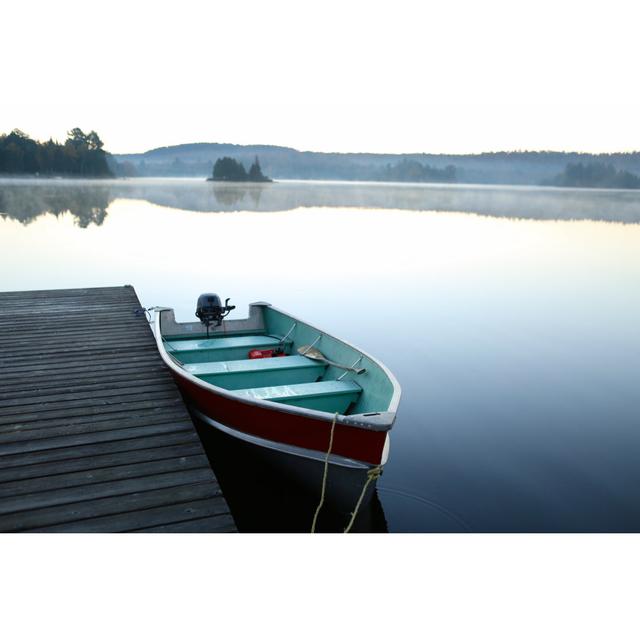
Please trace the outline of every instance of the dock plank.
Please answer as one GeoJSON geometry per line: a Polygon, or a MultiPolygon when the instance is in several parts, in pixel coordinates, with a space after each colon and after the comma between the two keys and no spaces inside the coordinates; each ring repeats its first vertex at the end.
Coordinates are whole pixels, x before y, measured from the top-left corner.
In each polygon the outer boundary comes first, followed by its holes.
{"type": "Polygon", "coordinates": [[[67,531],[66,525],[72,528],[72,523],[91,518],[107,515],[139,512],[137,521],[142,528],[146,524],[144,511],[149,508],[184,503],[200,499],[222,497],[220,488],[215,489],[209,481],[129,493],[119,496],[68,503],[40,509],[12,513],[0,517],[0,526],[3,531],[20,532],[47,526],[60,525],[59,531],[67,531]]]}
{"type": "Polygon", "coordinates": [[[35,452],[20,453],[3,457],[0,466],[0,482],[16,479],[34,477],[47,474],[49,465],[62,462],[68,470],[87,468],[108,464],[111,457],[120,463],[172,456],[176,447],[180,447],[180,451],[197,451],[199,446],[197,436],[188,430],[157,436],[148,436],[141,438],[135,438],[52,449],[46,449],[35,452]]]}
{"type": "Polygon", "coordinates": [[[0,293],[0,531],[85,532],[235,532],[235,523],[178,390],[158,354],[152,333],[132,286],[0,293]]]}
{"type": "Polygon", "coordinates": [[[230,516],[226,515],[203,518],[199,520],[184,521],[161,525],[153,527],[134,530],[135,532],[144,533],[148,533],[152,532],[159,533],[191,533],[217,531],[222,531],[231,524],[230,516]]]}
{"type": "Polygon", "coordinates": [[[162,434],[173,434],[177,432],[188,431],[192,429],[192,423],[167,423],[130,428],[108,428],[116,426],[109,423],[99,423],[98,428],[90,429],[82,425],[77,425],[72,431],[56,436],[38,433],[41,437],[37,439],[32,438],[30,433],[22,438],[15,438],[2,444],[3,457],[0,457],[0,468],[3,467],[5,456],[10,456],[14,454],[35,452],[83,445],[94,443],[112,442],[137,437],[147,437],[162,434]]]}
{"type": "MultiPolygon", "coordinates": [[[[201,525],[189,526],[193,522],[206,518],[211,518],[212,528],[220,524],[220,520],[213,519],[228,516],[228,512],[225,502],[220,497],[216,497],[173,505],[153,507],[144,511],[144,524],[146,529],[152,529],[156,527],[185,525],[189,527],[189,531],[198,532],[201,525]]],[[[59,530],[64,527],[67,532],[101,532],[119,530],[124,532],[129,531],[140,531],[141,513],[134,511],[85,519],[72,524],[54,525],[38,530],[51,532],[59,530]]]]}
{"type": "Polygon", "coordinates": [[[58,463],[53,465],[54,469],[49,475],[0,483],[0,514],[3,508],[2,500],[29,494],[38,494],[38,499],[49,498],[55,490],[62,490],[80,487],[85,488],[90,484],[93,490],[94,485],[99,485],[98,492],[101,496],[101,489],[109,483],[137,478],[145,478],[151,475],[173,473],[178,466],[182,470],[202,469],[208,467],[206,456],[200,451],[187,456],[183,455],[177,457],[177,465],[175,455],[171,458],[152,461],[147,461],[130,464],[115,464],[102,468],[84,470],[77,472],[64,473],[64,464],[58,463]]]}

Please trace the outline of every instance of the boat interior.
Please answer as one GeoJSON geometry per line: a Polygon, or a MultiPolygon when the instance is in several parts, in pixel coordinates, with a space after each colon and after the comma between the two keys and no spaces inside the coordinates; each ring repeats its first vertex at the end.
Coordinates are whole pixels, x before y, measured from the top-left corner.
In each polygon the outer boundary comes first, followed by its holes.
{"type": "Polygon", "coordinates": [[[202,329],[197,323],[173,324],[169,333],[162,332],[165,350],[178,365],[195,377],[244,397],[344,415],[366,414],[371,415],[388,410],[393,392],[393,384],[378,363],[347,344],[268,306],[259,307],[261,317],[255,322],[256,310],[253,308],[254,322],[226,320],[210,336],[202,335],[202,329]],[[300,354],[298,349],[313,346],[332,362],[363,370],[360,374],[300,354]],[[193,335],[194,327],[201,335],[193,335]]]}

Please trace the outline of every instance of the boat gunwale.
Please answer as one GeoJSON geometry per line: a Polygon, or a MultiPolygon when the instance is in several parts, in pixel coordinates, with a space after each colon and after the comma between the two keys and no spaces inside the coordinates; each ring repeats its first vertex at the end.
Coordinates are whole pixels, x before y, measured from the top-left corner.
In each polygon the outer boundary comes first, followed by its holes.
{"type": "MultiPolygon", "coordinates": [[[[335,414],[327,412],[257,399],[239,396],[231,391],[202,380],[179,366],[166,350],[161,328],[162,313],[175,310],[169,307],[155,307],[154,330],[157,347],[164,363],[176,374],[203,389],[237,402],[270,410],[293,414],[324,422],[332,422],[335,414]]],[[[266,302],[250,303],[249,308],[256,306],[269,307],[294,321],[299,322],[353,349],[376,364],[388,378],[392,385],[393,391],[387,410],[378,412],[370,412],[374,415],[362,414],[355,414],[349,415],[337,414],[336,422],[347,426],[376,431],[388,431],[392,428],[401,396],[401,388],[396,378],[382,362],[355,346],[285,312],[266,302]]],[[[175,323],[179,324],[194,324],[192,323],[175,323]]]]}
{"type": "MultiPolygon", "coordinates": [[[[296,456],[323,463],[326,458],[330,465],[346,467],[353,469],[367,470],[377,466],[371,463],[331,453],[327,456],[325,452],[272,440],[244,432],[239,429],[228,426],[210,417],[200,410],[194,408],[193,411],[200,420],[230,436],[251,444],[264,447],[282,453],[296,456]]],[[[386,461],[384,454],[380,464],[384,465],[386,461]]]]}

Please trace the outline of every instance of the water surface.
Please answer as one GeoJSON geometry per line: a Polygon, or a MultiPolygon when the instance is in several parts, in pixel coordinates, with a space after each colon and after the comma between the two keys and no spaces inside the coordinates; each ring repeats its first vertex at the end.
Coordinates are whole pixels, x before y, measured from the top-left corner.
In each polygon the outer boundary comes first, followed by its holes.
{"type": "MultiPolygon", "coordinates": [[[[0,291],[133,284],[144,305],[173,305],[180,321],[192,320],[197,294],[211,289],[238,306],[237,318],[249,302],[265,299],[375,354],[397,375],[404,392],[393,433],[390,459],[380,482],[371,529],[397,531],[640,531],[640,305],[640,193],[622,191],[346,183],[287,182],[256,186],[213,185],[202,180],[144,180],[114,181],[8,180],[0,181],[0,291]]],[[[302,530],[313,502],[253,467],[234,483],[236,507],[247,530],[302,530]],[[265,490],[282,508],[267,512],[255,506],[266,501],[265,490]]],[[[340,528],[339,514],[324,527],[340,528]]],[[[238,468],[227,459],[213,463],[238,468]]]]}

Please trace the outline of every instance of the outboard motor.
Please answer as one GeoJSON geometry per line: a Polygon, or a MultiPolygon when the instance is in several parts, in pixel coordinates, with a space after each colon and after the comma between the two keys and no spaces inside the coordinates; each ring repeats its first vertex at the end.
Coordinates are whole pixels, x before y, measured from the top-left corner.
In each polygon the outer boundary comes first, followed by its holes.
{"type": "Polygon", "coordinates": [[[225,299],[225,305],[223,306],[218,295],[211,293],[205,293],[200,295],[197,302],[197,306],[195,314],[206,327],[207,331],[207,338],[209,335],[209,328],[211,325],[218,326],[222,325],[222,319],[228,315],[236,307],[232,305],[228,305],[230,298],[225,299]]]}

